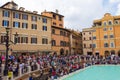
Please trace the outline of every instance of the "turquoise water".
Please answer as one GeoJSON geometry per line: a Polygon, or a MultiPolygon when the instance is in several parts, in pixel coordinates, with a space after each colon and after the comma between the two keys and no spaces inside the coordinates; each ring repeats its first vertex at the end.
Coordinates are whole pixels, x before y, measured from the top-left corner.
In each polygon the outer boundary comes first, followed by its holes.
{"type": "Polygon", "coordinates": [[[88,68],[84,70],[74,74],[62,80],[120,80],[120,66],[112,66],[108,65],[110,66],[93,66],[88,68]]]}

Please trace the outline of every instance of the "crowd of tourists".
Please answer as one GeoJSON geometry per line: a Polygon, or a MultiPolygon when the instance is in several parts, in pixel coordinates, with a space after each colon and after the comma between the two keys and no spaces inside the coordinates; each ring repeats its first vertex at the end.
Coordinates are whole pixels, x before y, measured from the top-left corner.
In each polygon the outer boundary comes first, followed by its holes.
{"type": "MultiPolygon", "coordinates": [[[[9,72],[10,71],[12,71],[14,76],[18,76],[19,70],[20,68],[22,73],[23,74],[28,71],[28,66],[30,66],[32,71],[36,70],[38,67],[37,65],[39,65],[39,68],[41,72],[42,75],[44,75],[44,72],[42,70],[45,68],[49,68],[48,75],[49,73],[49,75],[46,80],[53,80],[68,74],[75,71],[91,65],[108,64],[116,64],[114,65],[120,64],[120,57],[115,55],[110,55],[105,57],[97,55],[96,56],[94,55],[82,55],[76,54],[64,55],[60,55],[52,54],[54,55],[49,54],[39,55],[31,54],[33,55],[25,54],[21,54],[20,56],[16,56],[12,55],[9,56],[8,65],[9,72]]],[[[0,56],[1,57],[0,59],[0,63],[1,65],[4,60],[5,62],[5,58],[4,56],[0,56]]]]}

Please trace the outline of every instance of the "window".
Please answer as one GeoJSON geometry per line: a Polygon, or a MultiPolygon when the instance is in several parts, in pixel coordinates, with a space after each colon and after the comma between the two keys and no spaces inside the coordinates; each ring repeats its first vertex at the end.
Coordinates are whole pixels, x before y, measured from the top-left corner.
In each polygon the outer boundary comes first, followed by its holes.
{"type": "Polygon", "coordinates": [[[37,24],[32,24],[32,28],[33,30],[37,30],[37,24]]]}
{"type": "Polygon", "coordinates": [[[2,26],[6,27],[9,26],[9,21],[7,20],[3,20],[2,22],[2,26]]]}
{"type": "Polygon", "coordinates": [[[92,48],[92,44],[90,44],[90,48],[92,48]]]}
{"type": "Polygon", "coordinates": [[[27,29],[28,27],[28,23],[22,23],[22,28],[27,29]]]}
{"type": "Polygon", "coordinates": [[[103,31],[107,31],[107,28],[103,28],[103,31]]]}
{"type": "Polygon", "coordinates": [[[104,22],[103,25],[106,26],[107,24],[107,22],[104,22]]]}
{"type": "Polygon", "coordinates": [[[114,42],[111,42],[110,45],[110,47],[114,47],[114,42]]]}
{"type": "Polygon", "coordinates": [[[53,19],[56,19],[56,15],[54,13],[53,15],[53,19]]]}
{"type": "Polygon", "coordinates": [[[111,33],[110,38],[114,38],[114,35],[112,34],[111,33]]]}
{"type": "Polygon", "coordinates": [[[60,46],[64,46],[64,42],[62,41],[60,41],[60,46]]]}
{"type": "Polygon", "coordinates": [[[25,36],[21,37],[21,43],[28,43],[28,37],[23,37],[25,36]]]}
{"type": "Polygon", "coordinates": [[[96,44],[92,44],[94,45],[91,47],[96,48],[96,44]]]}
{"type": "Polygon", "coordinates": [[[110,26],[110,30],[113,30],[112,26],[111,28],[110,26]]]}
{"type": "Polygon", "coordinates": [[[46,38],[42,38],[42,44],[48,44],[48,39],[46,38]]]}
{"type": "Polygon", "coordinates": [[[109,37],[106,35],[104,35],[104,39],[107,39],[109,37]]]}
{"type": "Polygon", "coordinates": [[[20,19],[20,15],[21,17],[20,13],[14,12],[13,13],[13,18],[14,18],[20,19]]]}
{"type": "Polygon", "coordinates": [[[84,48],[86,48],[86,44],[84,44],[84,48]]]}
{"type": "Polygon", "coordinates": [[[91,40],[91,37],[89,37],[89,40],[91,40]]]}
{"type": "Polygon", "coordinates": [[[32,37],[31,40],[32,45],[33,44],[37,44],[37,38],[36,37],[32,37]]]}
{"type": "Polygon", "coordinates": [[[14,42],[16,43],[20,43],[20,37],[15,37],[14,35],[14,42]]]}
{"type": "Polygon", "coordinates": [[[96,36],[93,36],[93,40],[96,40],[96,36]]]}
{"type": "Polygon", "coordinates": [[[62,16],[59,16],[59,21],[62,21],[62,16]]]}
{"type": "Polygon", "coordinates": [[[54,23],[53,21],[53,25],[56,25],[55,21],[54,23]]]}
{"type": "Polygon", "coordinates": [[[108,47],[108,43],[104,43],[104,47],[108,47]]]}
{"type": "Polygon", "coordinates": [[[64,32],[64,36],[66,36],[66,32],[64,32]]]}
{"type": "Polygon", "coordinates": [[[4,43],[5,41],[5,36],[3,35],[1,35],[1,43],[4,43]]]}
{"type": "Polygon", "coordinates": [[[10,16],[10,12],[8,11],[3,11],[3,16],[5,17],[9,17],[10,16]]]}
{"type": "Polygon", "coordinates": [[[47,23],[47,18],[42,18],[43,23],[47,23]]]}
{"type": "Polygon", "coordinates": [[[37,16],[31,16],[31,20],[33,21],[37,21],[37,16]]]}
{"type": "Polygon", "coordinates": [[[85,36],[84,39],[85,40],[86,40],[85,36]]]}
{"type": "Polygon", "coordinates": [[[28,15],[26,14],[22,14],[22,19],[24,20],[28,20],[28,15]]]}
{"type": "Polygon", "coordinates": [[[55,29],[52,29],[52,34],[55,34],[55,29]]]}
{"type": "Polygon", "coordinates": [[[114,22],[115,24],[119,24],[119,21],[115,20],[114,22]]]}
{"type": "Polygon", "coordinates": [[[43,26],[43,31],[47,31],[47,26],[43,26]]]}
{"type": "Polygon", "coordinates": [[[54,40],[52,40],[52,46],[56,46],[56,41],[54,40]]]}
{"type": "Polygon", "coordinates": [[[63,35],[63,31],[60,31],[60,35],[63,35]]]}
{"type": "Polygon", "coordinates": [[[59,26],[62,26],[62,24],[59,24],[59,26]]]}
{"type": "Polygon", "coordinates": [[[108,21],[108,24],[111,25],[112,25],[112,21],[108,21]]]}
{"type": "Polygon", "coordinates": [[[18,28],[20,27],[20,22],[13,22],[13,27],[18,28]]]}
{"type": "Polygon", "coordinates": [[[64,41],[63,44],[63,46],[66,46],[66,41],[64,41]]]}

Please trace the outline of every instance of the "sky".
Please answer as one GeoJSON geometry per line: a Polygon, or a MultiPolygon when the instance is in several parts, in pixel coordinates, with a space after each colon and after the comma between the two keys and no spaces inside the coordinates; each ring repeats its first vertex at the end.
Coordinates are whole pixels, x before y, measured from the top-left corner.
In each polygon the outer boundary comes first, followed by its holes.
{"type": "MultiPolygon", "coordinates": [[[[17,3],[19,7],[23,7],[26,9],[24,10],[34,11],[38,11],[39,14],[44,11],[44,10],[49,11],[55,12],[57,8],[57,10],[60,12],[58,13],[65,16],[64,19],[64,27],[67,28],[76,30],[80,31],[84,28],[88,28],[92,26],[93,22],[93,20],[99,19],[103,17],[105,13],[110,13],[115,16],[116,15],[120,15],[120,0],[12,0],[17,3]]],[[[1,6],[5,3],[9,1],[12,1],[10,0],[0,0],[0,6],[1,6]]]]}

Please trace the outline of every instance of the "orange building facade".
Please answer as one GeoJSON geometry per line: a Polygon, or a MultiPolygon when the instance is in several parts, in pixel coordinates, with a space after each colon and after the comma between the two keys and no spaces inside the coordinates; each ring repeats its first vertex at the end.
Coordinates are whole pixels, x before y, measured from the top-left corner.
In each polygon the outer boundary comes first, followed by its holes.
{"type": "Polygon", "coordinates": [[[93,42],[93,48],[94,54],[104,55],[108,56],[107,55],[113,54],[120,55],[120,15],[118,16],[113,16],[109,13],[106,13],[103,17],[103,18],[96,20],[94,20],[92,29],[93,29],[92,33],[93,39],[92,38],[93,42]]]}
{"type": "Polygon", "coordinates": [[[52,31],[51,35],[52,33],[51,40],[52,38],[51,43],[52,47],[52,51],[58,54],[69,54],[70,52],[70,31],[69,30],[64,28],[64,16],[59,14],[57,9],[56,12],[51,12],[45,11],[41,13],[42,15],[47,16],[52,18],[52,26],[51,33],[52,31]]]}

